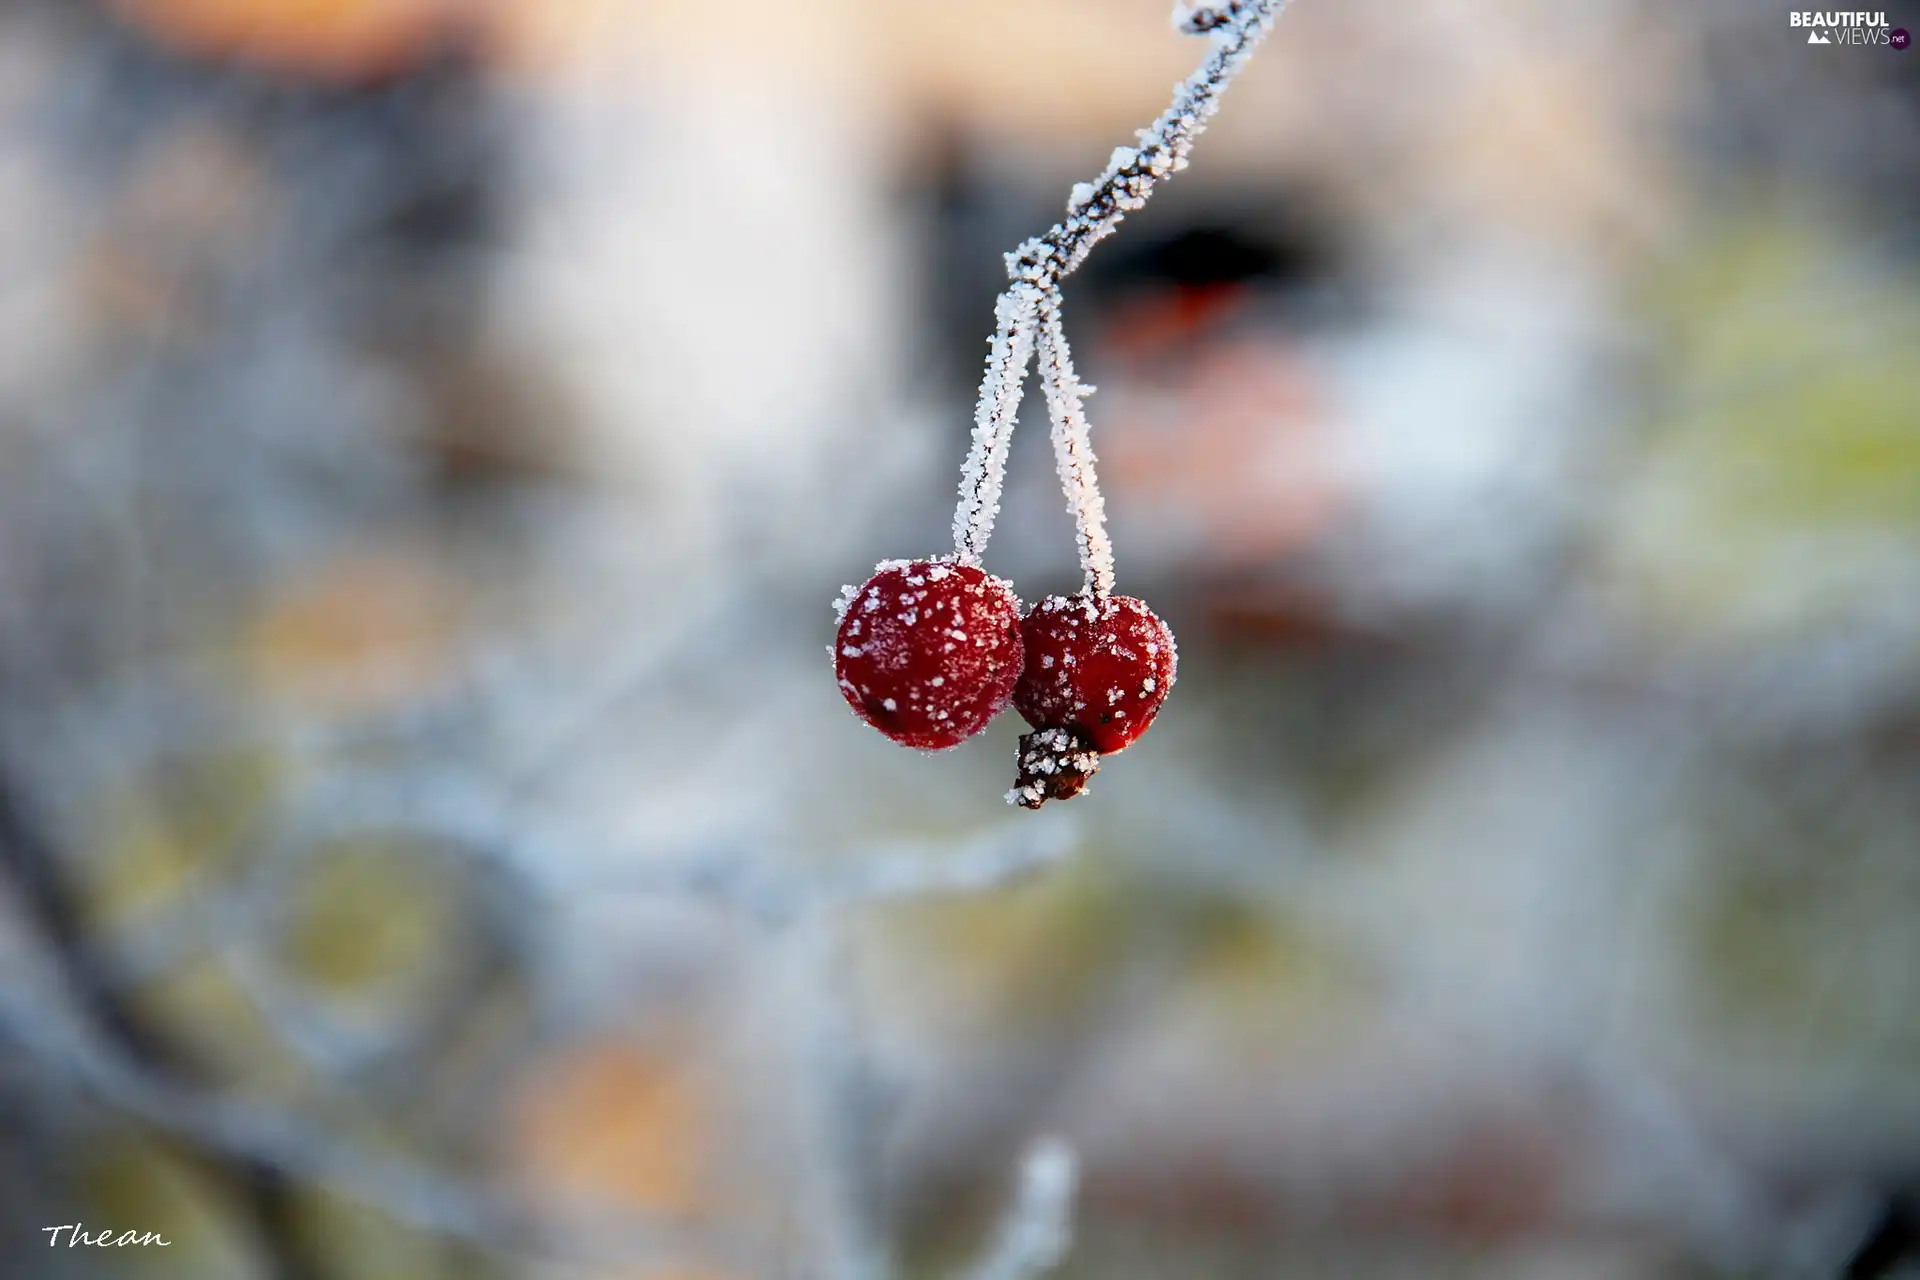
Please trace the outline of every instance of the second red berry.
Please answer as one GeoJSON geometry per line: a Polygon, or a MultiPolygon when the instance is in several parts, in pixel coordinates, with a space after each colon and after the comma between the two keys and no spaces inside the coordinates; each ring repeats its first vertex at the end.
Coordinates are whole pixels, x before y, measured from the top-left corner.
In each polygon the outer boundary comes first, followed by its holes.
{"type": "Polygon", "coordinates": [[[1035,729],[1073,729],[1091,749],[1104,755],[1119,752],[1143,734],[1155,718],[1176,676],[1177,658],[1172,631],[1141,600],[1127,596],[1095,597],[1085,594],[1068,597],[1050,596],[1035,606],[1022,623],[1026,665],[1014,692],[1014,705],[1035,729]]]}

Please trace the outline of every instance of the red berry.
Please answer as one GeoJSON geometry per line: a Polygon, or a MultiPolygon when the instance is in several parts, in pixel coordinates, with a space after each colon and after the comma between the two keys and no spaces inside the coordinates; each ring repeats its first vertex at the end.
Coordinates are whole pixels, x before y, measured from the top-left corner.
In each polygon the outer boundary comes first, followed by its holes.
{"type": "Polygon", "coordinates": [[[1036,730],[1065,729],[1073,731],[1083,746],[1104,755],[1121,751],[1144,733],[1155,718],[1176,676],[1176,649],[1171,630],[1141,600],[1126,596],[1094,597],[1085,593],[1071,597],[1050,596],[1035,606],[1021,624],[1025,648],[1024,670],[1013,694],[1015,707],[1036,730]]]}
{"type": "Polygon", "coordinates": [[[836,607],[841,619],[833,651],[839,686],[853,712],[891,739],[911,747],[936,750],[953,747],[978,732],[1007,705],[1022,666],[1020,604],[1008,584],[971,565],[924,560],[883,562],[865,585],[847,588],[836,607]]]}

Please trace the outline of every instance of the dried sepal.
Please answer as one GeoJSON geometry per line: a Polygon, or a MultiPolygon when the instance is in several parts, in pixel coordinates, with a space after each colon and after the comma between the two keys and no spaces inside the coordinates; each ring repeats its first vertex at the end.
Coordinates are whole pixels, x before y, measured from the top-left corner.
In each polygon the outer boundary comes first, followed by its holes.
{"type": "Polygon", "coordinates": [[[1015,786],[1006,794],[1008,802],[1029,809],[1038,809],[1048,800],[1069,799],[1081,793],[1100,765],[1101,757],[1076,730],[1055,727],[1033,731],[1020,737],[1015,786]]]}

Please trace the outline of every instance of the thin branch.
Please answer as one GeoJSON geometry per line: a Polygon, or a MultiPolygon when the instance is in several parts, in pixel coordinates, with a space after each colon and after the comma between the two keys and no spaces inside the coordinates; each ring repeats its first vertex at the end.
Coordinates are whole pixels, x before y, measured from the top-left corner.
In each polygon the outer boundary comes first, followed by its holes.
{"type": "Polygon", "coordinates": [[[885,1128],[886,1095],[865,1052],[850,996],[843,933],[831,918],[821,918],[788,933],[787,946],[795,987],[791,1003],[800,1024],[804,1118],[817,1175],[811,1180],[812,1217],[819,1231],[820,1264],[836,1280],[884,1280],[896,1273],[889,1240],[878,1215],[879,1160],[885,1128]]]}
{"type": "Polygon", "coordinates": [[[1142,208],[1160,180],[1184,169],[1196,139],[1217,111],[1221,94],[1271,27],[1287,0],[1229,0],[1225,3],[1176,7],[1176,23],[1184,32],[1209,35],[1214,47],[1199,68],[1176,88],[1172,103],[1152,125],[1137,134],[1139,147],[1116,147],[1105,170],[1094,182],[1077,184],[1069,195],[1067,218],[1043,235],[1026,241],[1007,257],[1009,277],[1050,289],[1082,263],[1094,244],[1113,232],[1128,213],[1142,208]]]}
{"type": "Polygon", "coordinates": [[[800,872],[771,868],[764,857],[714,855],[695,860],[653,865],[598,889],[599,893],[632,892],[696,898],[776,924],[791,924],[823,912],[913,898],[987,892],[1007,886],[1067,859],[1078,846],[1078,827],[1066,822],[1045,823],[1024,822],[994,829],[959,846],[888,846],[852,851],[832,871],[800,872]]]}
{"type": "Polygon", "coordinates": [[[1076,1156],[1063,1140],[1049,1137],[1036,1142],[1023,1159],[1015,1198],[998,1228],[987,1255],[970,1274],[970,1280],[1024,1280],[1042,1274],[1063,1260],[1071,1244],[1073,1203],[1078,1178],[1076,1156]]]}
{"type": "Polygon", "coordinates": [[[954,523],[956,558],[963,564],[979,564],[999,511],[1007,455],[1034,340],[1034,321],[1040,305],[1041,290],[1030,283],[1020,282],[1001,295],[996,304],[996,323],[976,410],[972,441],[962,471],[954,523]]]}
{"type": "Polygon", "coordinates": [[[1270,27],[1287,0],[1226,0],[1197,6],[1183,3],[1175,9],[1176,26],[1186,33],[1207,35],[1214,47],[1198,69],[1176,88],[1172,103],[1152,125],[1136,134],[1138,147],[1116,147],[1106,168],[1094,182],[1076,184],[1069,195],[1066,218],[1046,233],[1023,243],[1005,258],[1011,284],[996,303],[996,324],[977,403],[972,440],[963,468],[954,520],[955,555],[961,563],[978,564],[987,546],[1000,505],[1006,459],[1039,318],[1061,280],[1081,264],[1093,245],[1116,229],[1127,213],[1142,207],[1159,181],[1185,168],[1194,142],[1218,108],[1219,97],[1270,27]]]}

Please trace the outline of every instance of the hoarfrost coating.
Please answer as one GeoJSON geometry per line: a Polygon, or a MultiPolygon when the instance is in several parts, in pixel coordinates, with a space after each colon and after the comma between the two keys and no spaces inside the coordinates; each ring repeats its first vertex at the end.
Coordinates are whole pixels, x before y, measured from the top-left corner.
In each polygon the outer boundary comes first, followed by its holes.
{"type": "Polygon", "coordinates": [[[1048,293],[1038,332],[1040,378],[1052,425],[1051,437],[1060,481],[1076,524],[1077,543],[1087,591],[1103,598],[1114,589],[1115,573],[1112,545],[1106,533],[1104,503],[1098,485],[1088,423],[1081,400],[1093,390],[1077,381],[1061,315],[1061,298],[1057,289],[1048,293]]]}
{"type": "MultiPolygon", "coordinates": [[[[995,324],[975,412],[971,444],[963,465],[953,526],[956,559],[963,565],[979,565],[998,515],[1006,461],[1024,379],[1048,308],[1057,316],[1058,282],[1079,266],[1093,245],[1115,230],[1127,212],[1143,207],[1159,180],[1185,168],[1196,138],[1217,110],[1219,97],[1272,25],[1287,0],[1229,0],[1225,4],[1176,5],[1172,21],[1181,32],[1207,35],[1213,48],[1197,70],[1176,87],[1171,104],[1153,124],[1137,133],[1138,147],[1118,146],[1095,182],[1075,184],[1067,201],[1067,217],[1047,232],[1023,243],[1005,258],[1012,283],[996,303],[995,324]]],[[[1086,532],[1099,500],[1090,467],[1084,471],[1091,496],[1077,496],[1063,463],[1062,479],[1081,528],[1083,562],[1092,576],[1101,562],[1086,532]]],[[[1063,336],[1054,350],[1055,375],[1062,387],[1077,386],[1063,336]]],[[[1051,396],[1048,408],[1058,428],[1062,410],[1051,396]]]]}

